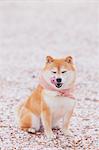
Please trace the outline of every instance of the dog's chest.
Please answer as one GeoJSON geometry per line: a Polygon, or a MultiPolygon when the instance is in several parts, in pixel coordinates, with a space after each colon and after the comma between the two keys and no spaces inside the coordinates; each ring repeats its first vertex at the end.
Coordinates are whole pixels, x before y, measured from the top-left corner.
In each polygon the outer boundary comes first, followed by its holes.
{"type": "Polygon", "coordinates": [[[65,97],[61,96],[58,96],[57,93],[54,92],[44,91],[44,95],[42,96],[44,96],[44,100],[50,109],[52,113],[53,116],[56,117],[60,118],[65,115],[66,112],[72,110],[74,106],[75,102],[75,100],[65,97]]]}

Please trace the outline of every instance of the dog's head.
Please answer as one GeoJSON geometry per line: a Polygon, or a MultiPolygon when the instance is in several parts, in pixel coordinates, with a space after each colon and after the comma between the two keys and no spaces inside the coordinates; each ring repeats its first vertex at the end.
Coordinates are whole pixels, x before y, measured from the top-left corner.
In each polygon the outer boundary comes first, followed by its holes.
{"type": "Polygon", "coordinates": [[[53,57],[49,56],[47,56],[46,59],[46,63],[43,71],[43,75],[46,80],[47,81],[49,85],[56,87],[58,89],[62,89],[69,88],[74,84],[76,76],[76,71],[75,66],[73,62],[73,58],[70,56],[65,57],[67,58],[59,59],[54,59],[53,57]]]}

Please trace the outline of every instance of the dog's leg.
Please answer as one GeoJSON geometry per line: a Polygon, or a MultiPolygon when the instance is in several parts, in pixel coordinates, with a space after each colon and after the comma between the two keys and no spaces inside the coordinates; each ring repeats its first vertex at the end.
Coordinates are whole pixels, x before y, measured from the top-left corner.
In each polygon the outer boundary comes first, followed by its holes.
{"type": "Polygon", "coordinates": [[[73,110],[66,112],[65,117],[64,115],[63,126],[63,131],[64,135],[71,135],[70,131],[68,129],[70,121],[70,119],[73,113],[73,110]]]}
{"type": "Polygon", "coordinates": [[[48,139],[52,139],[54,137],[51,127],[51,114],[47,111],[43,111],[41,115],[42,123],[43,124],[45,133],[48,139]]]}
{"type": "Polygon", "coordinates": [[[21,129],[30,133],[34,133],[39,130],[40,126],[40,121],[39,117],[38,117],[27,109],[28,108],[23,107],[20,111],[19,118],[19,125],[21,129]]]}
{"type": "Polygon", "coordinates": [[[57,120],[53,119],[52,122],[52,129],[59,129],[58,123],[59,123],[57,120]]]}
{"type": "MultiPolygon", "coordinates": [[[[32,128],[32,114],[29,112],[25,113],[27,114],[22,115],[21,119],[20,117],[19,125],[21,129],[28,132],[32,132],[32,131],[29,130],[32,128]]],[[[35,132],[33,128],[33,133],[35,132]]]]}
{"type": "Polygon", "coordinates": [[[52,118],[50,110],[45,103],[44,105],[43,103],[41,115],[42,123],[43,124],[45,133],[48,139],[50,139],[54,138],[54,137],[51,127],[52,129],[52,118]]]}

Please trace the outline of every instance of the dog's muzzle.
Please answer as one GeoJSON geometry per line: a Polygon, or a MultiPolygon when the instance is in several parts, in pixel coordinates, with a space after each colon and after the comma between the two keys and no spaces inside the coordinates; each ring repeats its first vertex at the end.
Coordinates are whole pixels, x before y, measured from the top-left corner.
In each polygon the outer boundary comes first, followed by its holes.
{"type": "Polygon", "coordinates": [[[55,86],[58,88],[62,87],[63,83],[62,82],[62,78],[58,78],[57,77],[55,86]]]}

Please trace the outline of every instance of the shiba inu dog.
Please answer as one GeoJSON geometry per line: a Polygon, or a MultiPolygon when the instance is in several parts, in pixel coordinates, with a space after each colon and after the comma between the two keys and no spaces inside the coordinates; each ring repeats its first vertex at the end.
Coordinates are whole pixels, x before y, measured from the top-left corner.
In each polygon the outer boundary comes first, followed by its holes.
{"type": "Polygon", "coordinates": [[[65,57],[67,58],[60,59],[56,59],[50,56],[46,56],[46,63],[40,75],[39,79],[39,83],[37,87],[34,90],[32,94],[28,99],[21,103],[21,104],[18,108],[18,116],[19,122],[18,122],[21,129],[30,132],[34,132],[39,130],[41,122],[44,128],[46,136],[49,138],[53,138],[54,136],[52,130],[52,128],[56,127],[60,119],[63,119],[63,125],[62,130],[65,135],[69,134],[68,129],[69,124],[73,111],[75,104],[75,100],[73,94],[72,94],[75,81],[76,77],[76,71],[75,66],[73,62],[73,58],[70,56],[65,57]]]}

